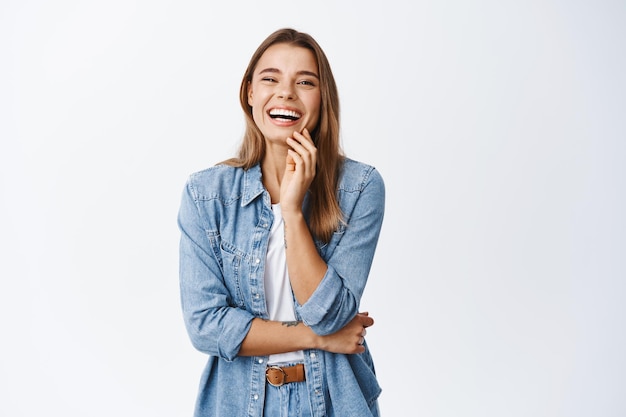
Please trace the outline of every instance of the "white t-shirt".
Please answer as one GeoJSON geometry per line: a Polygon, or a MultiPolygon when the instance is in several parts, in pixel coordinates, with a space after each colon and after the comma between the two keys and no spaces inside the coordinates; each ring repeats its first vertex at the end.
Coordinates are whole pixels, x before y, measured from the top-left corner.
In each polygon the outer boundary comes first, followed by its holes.
{"type": "MultiPolygon", "coordinates": [[[[266,259],[264,280],[267,308],[270,320],[277,321],[295,321],[294,301],[289,278],[286,260],[284,241],[284,223],[280,206],[279,204],[272,204],[272,208],[274,215],[274,222],[271,228],[266,259]]],[[[270,355],[269,360],[269,364],[284,364],[288,363],[303,362],[303,351],[295,351],[286,353],[270,355]]]]}

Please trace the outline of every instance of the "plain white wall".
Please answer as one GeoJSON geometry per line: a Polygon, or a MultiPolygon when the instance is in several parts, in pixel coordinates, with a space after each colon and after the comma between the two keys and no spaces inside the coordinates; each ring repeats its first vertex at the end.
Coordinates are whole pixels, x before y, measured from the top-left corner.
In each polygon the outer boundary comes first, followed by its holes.
{"type": "Polygon", "coordinates": [[[387,216],[363,305],[377,321],[368,334],[383,391],[380,403],[384,416],[626,416],[626,255],[626,121],[626,8],[622,1],[441,1],[265,2],[4,0],[0,5],[0,331],[0,416],[190,416],[205,356],[192,349],[183,328],[178,299],[176,212],[186,176],[233,154],[244,126],[237,99],[239,80],[254,49],[271,31],[287,25],[312,34],[327,52],[339,86],[342,103],[343,145],[349,156],[377,166],[387,182],[387,216]]]}

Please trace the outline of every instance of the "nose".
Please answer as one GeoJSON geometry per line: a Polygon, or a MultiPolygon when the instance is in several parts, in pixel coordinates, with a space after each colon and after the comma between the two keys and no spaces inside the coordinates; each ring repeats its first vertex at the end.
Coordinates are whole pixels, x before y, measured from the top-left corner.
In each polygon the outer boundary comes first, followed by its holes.
{"type": "Polygon", "coordinates": [[[295,91],[292,86],[283,84],[279,87],[278,94],[277,94],[279,99],[280,98],[287,100],[291,100],[295,99],[296,96],[295,91]]]}

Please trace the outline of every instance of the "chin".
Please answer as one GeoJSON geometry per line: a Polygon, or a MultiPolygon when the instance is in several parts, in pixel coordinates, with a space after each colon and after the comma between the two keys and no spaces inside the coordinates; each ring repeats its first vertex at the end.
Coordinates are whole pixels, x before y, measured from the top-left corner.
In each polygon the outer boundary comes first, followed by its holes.
{"type": "Polygon", "coordinates": [[[279,135],[275,133],[268,135],[264,134],[264,138],[266,142],[277,144],[285,144],[288,136],[289,136],[289,134],[279,135]]]}

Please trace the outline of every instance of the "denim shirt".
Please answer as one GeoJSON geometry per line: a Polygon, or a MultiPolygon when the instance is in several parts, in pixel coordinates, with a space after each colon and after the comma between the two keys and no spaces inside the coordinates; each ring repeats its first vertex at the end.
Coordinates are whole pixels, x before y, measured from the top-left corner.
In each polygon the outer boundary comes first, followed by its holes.
{"type": "MultiPolygon", "coordinates": [[[[247,170],[223,165],[218,165],[191,175],[186,184],[178,217],[178,224],[181,231],[180,250],[180,290],[184,322],[192,344],[196,349],[209,355],[201,380],[194,416],[260,417],[263,413],[267,356],[239,357],[238,352],[254,318],[268,318],[264,288],[264,272],[265,258],[273,217],[269,193],[264,188],[259,164],[247,170]]],[[[340,330],[357,314],[361,297],[367,281],[383,221],[385,192],[383,179],[374,167],[345,158],[338,183],[338,200],[345,222],[338,226],[329,242],[315,241],[318,252],[327,264],[327,272],[312,295],[302,306],[294,300],[296,317],[319,335],[328,335],[340,330]]],[[[363,354],[344,355],[313,349],[305,350],[306,384],[314,416],[366,417],[378,415],[377,399],[381,391],[376,378],[373,361],[366,343],[363,354]]],[[[304,207],[309,203],[305,196],[304,207]]]]}

